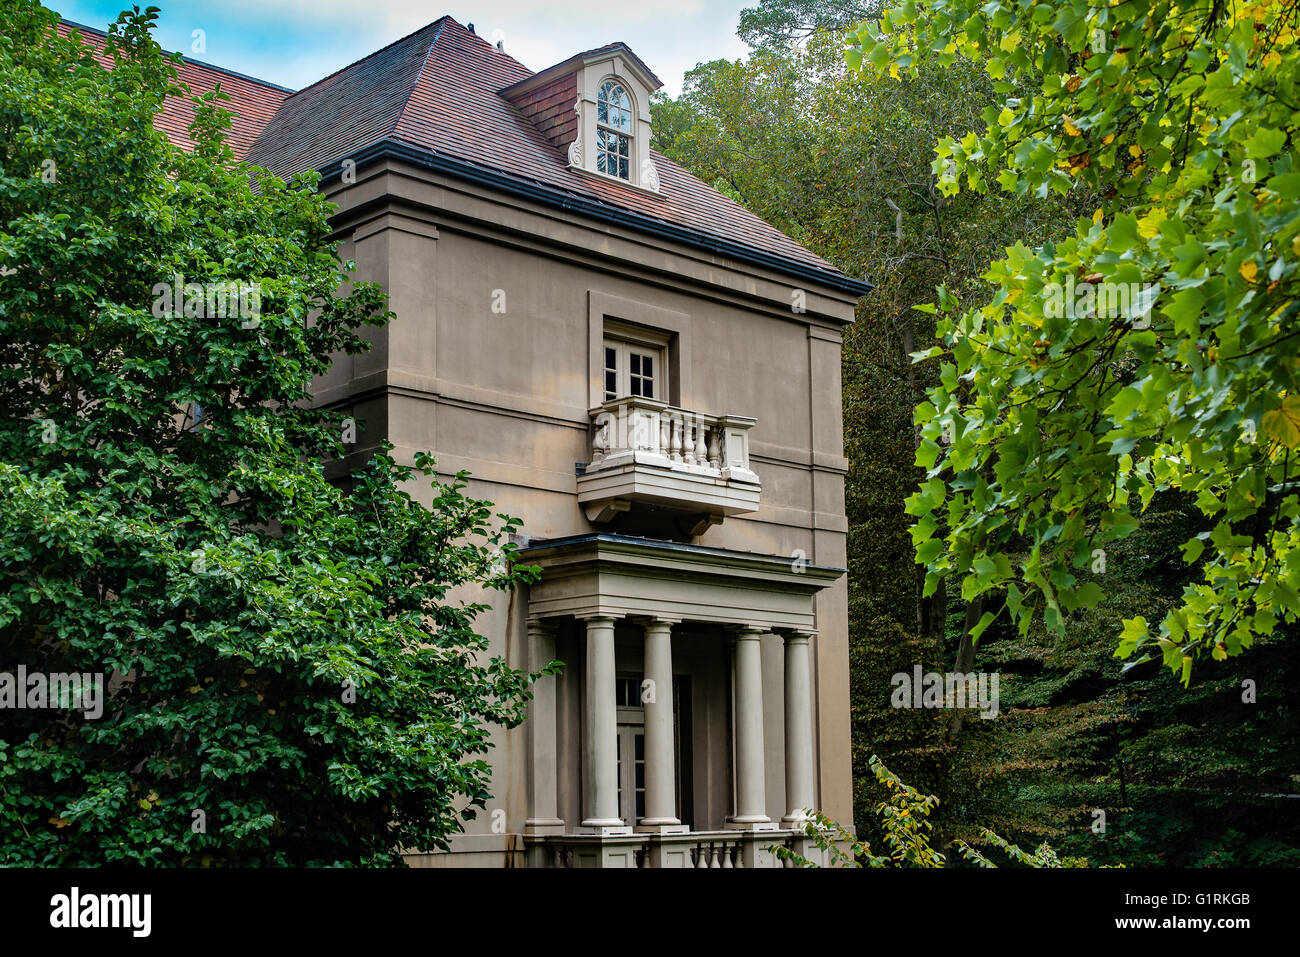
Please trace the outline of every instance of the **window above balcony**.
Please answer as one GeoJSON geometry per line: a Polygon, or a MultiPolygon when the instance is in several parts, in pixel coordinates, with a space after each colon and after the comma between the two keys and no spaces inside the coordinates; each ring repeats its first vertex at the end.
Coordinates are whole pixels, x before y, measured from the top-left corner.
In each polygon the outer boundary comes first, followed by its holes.
{"type": "Polygon", "coordinates": [[[668,334],[623,323],[607,320],[604,327],[602,383],[604,401],[626,397],[636,397],[666,400],[669,395],[668,370],[668,334]]]}

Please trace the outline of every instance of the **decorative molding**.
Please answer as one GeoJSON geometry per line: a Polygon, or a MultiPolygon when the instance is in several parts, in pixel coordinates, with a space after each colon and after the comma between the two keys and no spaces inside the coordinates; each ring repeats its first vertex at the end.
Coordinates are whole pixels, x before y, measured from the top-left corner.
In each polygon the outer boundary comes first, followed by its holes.
{"type": "Polygon", "coordinates": [[[640,183],[643,187],[657,193],[660,191],[660,182],[657,168],[652,159],[648,158],[642,161],[640,183]]]}

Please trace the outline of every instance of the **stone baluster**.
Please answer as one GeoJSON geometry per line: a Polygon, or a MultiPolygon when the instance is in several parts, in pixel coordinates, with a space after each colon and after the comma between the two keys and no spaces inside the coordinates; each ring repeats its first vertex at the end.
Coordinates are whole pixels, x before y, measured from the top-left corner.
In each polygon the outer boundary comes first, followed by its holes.
{"type": "Polygon", "coordinates": [[[694,429],[696,442],[694,452],[694,464],[701,466],[705,465],[708,461],[708,450],[705,436],[706,430],[703,420],[696,415],[694,429]]]}
{"type": "Polygon", "coordinates": [[[683,462],[682,449],[682,416],[676,409],[669,415],[670,427],[670,442],[668,448],[670,460],[675,463],[683,462]]]}
{"type": "Polygon", "coordinates": [[[718,431],[710,427],[707,434],[707,458],[709,466],[715,469],[721,469],[720,445],[718,437],[718,431]]]}

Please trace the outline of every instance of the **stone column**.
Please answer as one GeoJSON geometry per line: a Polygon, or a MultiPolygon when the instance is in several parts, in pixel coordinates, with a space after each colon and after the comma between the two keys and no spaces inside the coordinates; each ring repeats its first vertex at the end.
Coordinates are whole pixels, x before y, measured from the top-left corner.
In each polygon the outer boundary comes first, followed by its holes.
{"type": "Polygon", "coordinates": [[[586,629],[584,734],[584,813],[582,828],[601,833],[626,833],[631,830],[619,817],[618,801],[614,618],[605,615],[584,618],[586,629]]]}
{"type": "Polygon", "coordinates": [[[646,788],[645,817],[637,822],[638,830],[665,832],[680,832],[685,830],[675,812],[676,799],[673,724],[674,711],[671,630],[677,619],[655,618],[645,623],[643,702],[646,788]]]}
{"type": "Polygon", "coordinates": [[[775,827],[765,810],[762,672],[760,640],[767,630],[754,627],[743,627],[737,631],[734,649],[735,681],[736,810],[727,826],[748,829],[767,829],[775,827]]]}
{"type": "MultiPolygon", "coordinates": [[[[556,717],[556,677],[548,674],[534,683],[527,724],[530,738],[530,776],[529,815],[525,822],[525,831],[529,834],[563,834],[565,824],[558,816],[556,717]]],[[[527,651],[529,670],[539,670],[555,659],[555,629],[553,624],[539,619],[529,619],[527,623],[528,646],[527,651]]]]}
{"type": "Polygon", "coordinates": [[[786,815],[782,818],[782,826],[789,828],[799,828],[814,804],[814,776],[811,685],[810,641],[815,631],[790,631],[785,636],[785,666],[784,670],[785,714],[786,815]]]}

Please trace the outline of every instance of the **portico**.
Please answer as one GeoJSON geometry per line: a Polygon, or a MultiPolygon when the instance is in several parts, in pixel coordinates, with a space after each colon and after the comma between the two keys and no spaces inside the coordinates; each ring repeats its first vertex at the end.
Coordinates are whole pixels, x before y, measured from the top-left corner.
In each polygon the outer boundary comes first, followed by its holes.
{"type": "Polygon", "coordinates": [[[537,687],[529,720],[530,813],[525,834],[536,844],[597,849],[576,859],[598,865],[688,866],[774,866],[776,860],[764,849],[787,838],[816,804],[813,665],[816,639],[813,597],[843,572],[785,558],[604,533],[534,544],[520,553],[519,561],[544,569],[528,601],[529,668],[540,668],[556,657],[556,635],[563,634],[570,653],[563,676],[543,678],[537,687]],[[581,733],[565,747],[556,730],[563,698],[581,715],[581,733]],[[701,833],[718,836],[708,851],[671,855],[701,833]],[[576,777],[580,800],[563,792],[576,777]],[[716,854],[728,863],[695,863],[716,854]],[[685,789],[678,770],[693,780],[685,789]]]}

